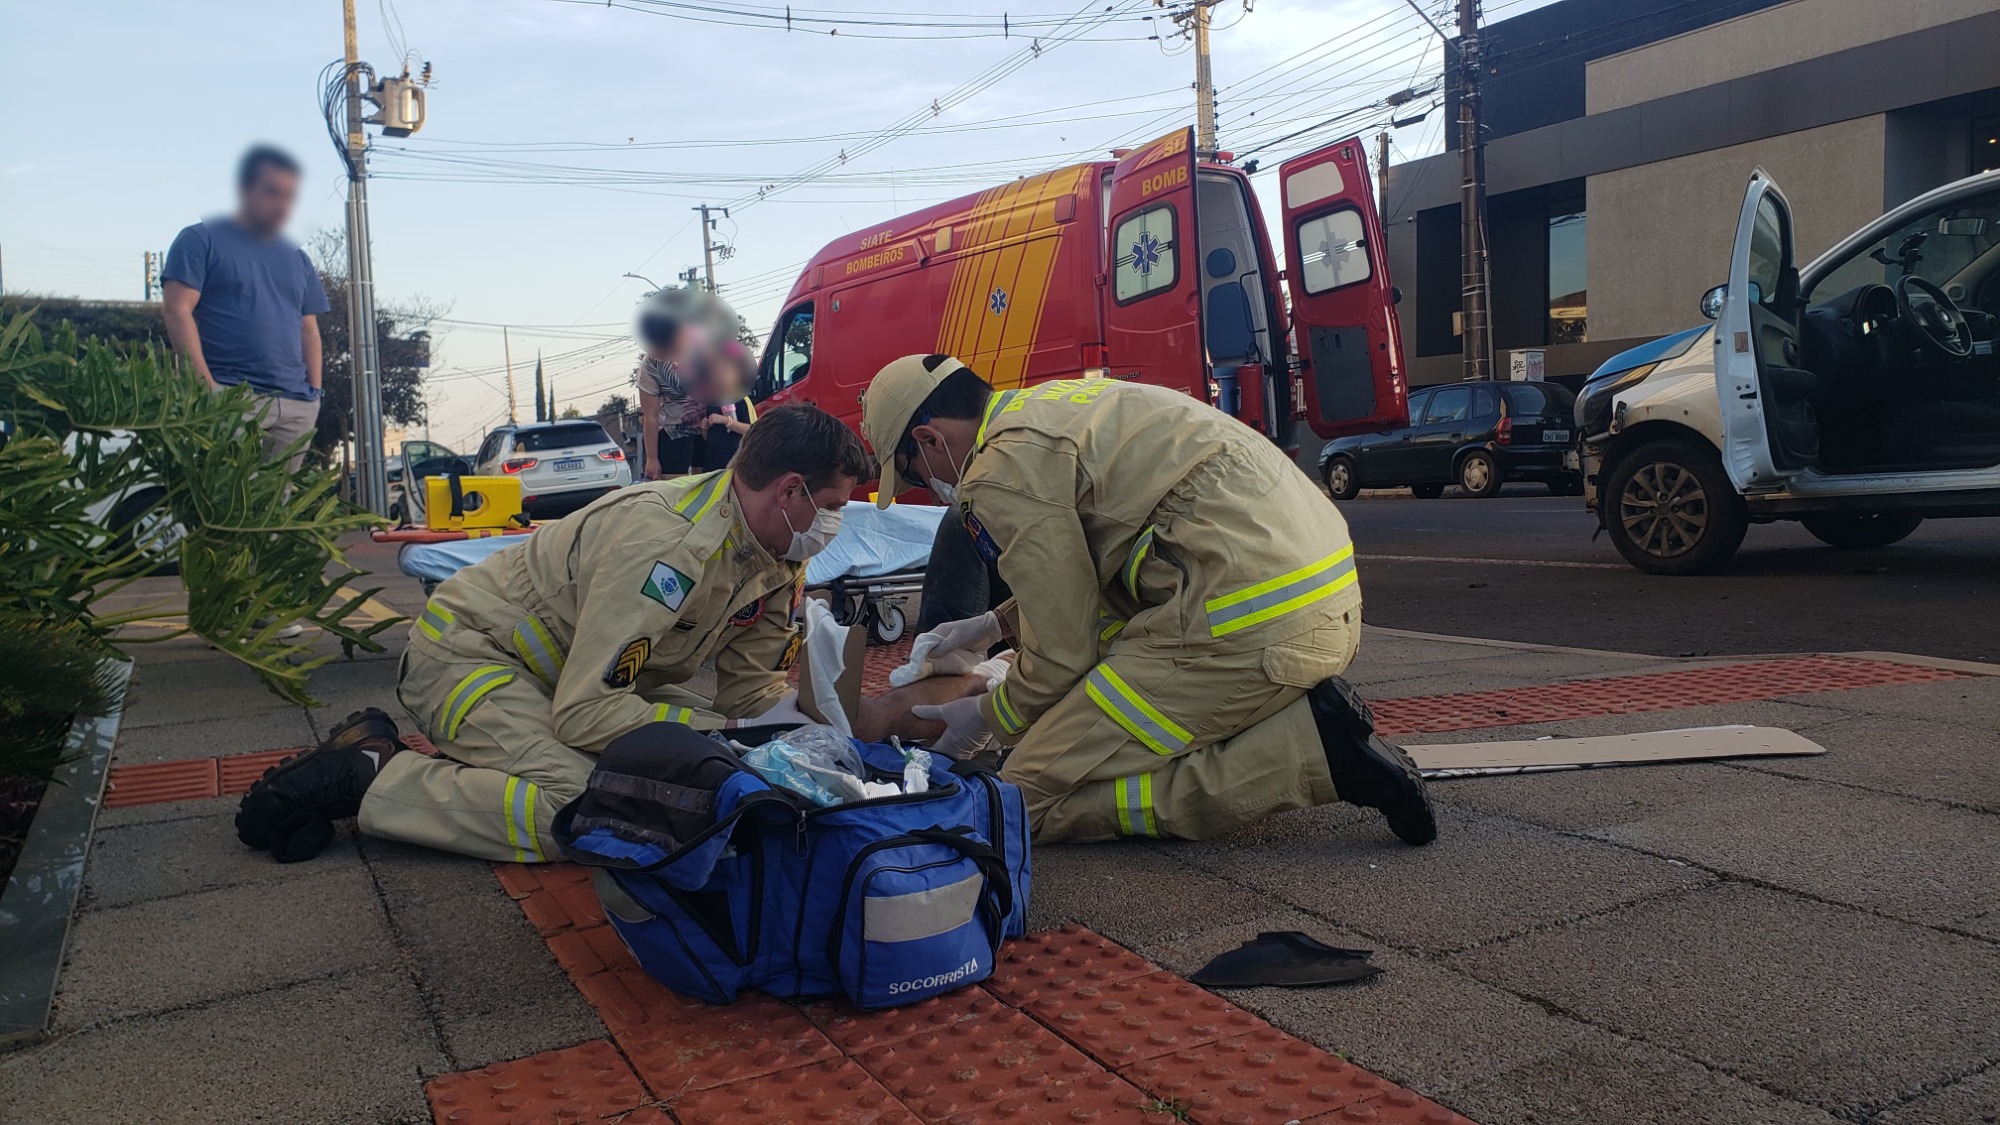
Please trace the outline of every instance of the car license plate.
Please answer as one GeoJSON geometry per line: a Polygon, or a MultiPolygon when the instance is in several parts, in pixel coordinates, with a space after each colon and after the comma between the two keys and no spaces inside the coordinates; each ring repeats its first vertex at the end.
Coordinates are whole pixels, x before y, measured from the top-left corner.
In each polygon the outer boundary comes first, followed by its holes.
{"type": "Polygon", "coordinates": [[[581,458],[567,458],[555,460],[554,465],[555,472],[566,472],[579,471],[584,467],[585,461],[581,458]]]}
{"type": "Polygon", "coordinates": [[[1560,444],[1569,442],[1571,437],[1570,431],[1566,429],[1544,429],[1542,435],[1544,444],[1560,444]]]}

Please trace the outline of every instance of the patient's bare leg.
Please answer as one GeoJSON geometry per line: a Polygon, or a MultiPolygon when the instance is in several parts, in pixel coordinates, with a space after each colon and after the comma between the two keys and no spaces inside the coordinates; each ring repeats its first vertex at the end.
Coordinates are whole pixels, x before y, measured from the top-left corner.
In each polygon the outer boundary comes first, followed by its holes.
{"type": "Polygon", "coordinates": [[[869,742],[886,742],[892,735],[906,742],[917,741],[928,742],[942,735],[945,728],[941,721],[913,718],[909,709],[915,705],[934,705],[986,692],[986,682],[983,677],[971,675],[933,676],[902,688],[894,688],[877,697],[861,699],[854,733],[857,738],[869,742]]]}

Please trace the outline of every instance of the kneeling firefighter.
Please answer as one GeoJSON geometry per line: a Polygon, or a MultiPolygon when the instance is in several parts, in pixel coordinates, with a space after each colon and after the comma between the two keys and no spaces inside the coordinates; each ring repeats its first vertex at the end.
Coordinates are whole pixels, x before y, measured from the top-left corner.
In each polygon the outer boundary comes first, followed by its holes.
{"type": "Polygon", "coordinates": [[[1010,746],[1001,775],[1023,789],[1038,841],[1095,841],[1127,836],[1212,837],[1279,811],[1342,800],[1383,810],[1394,833],[1412,845],[1434,840],[1437,830],[1420,775],[1406,753],[1373,734],[1372,717],[1339,675],[1358,647],[1361,603],[1351,541],[1333,504],[1268,440],[1224,413],[1172,390],[1106,379],[1063,380],[998,393],[955,357],[930,355],[899,358],[876,375],[864,398],[863,430],[881,462],[880,504],[917,485],[958,510],[969,536],[1017,595],[993,613],[945,624],[912,648],[920,672],[958,671],[1010,637],[1020,654],[998,690],[914,712],[946,721],[945,753],[967,753],[994,737],[1010,746]]]}
{"type": "Polygon", "coordinates": [[[730,469],[619,490],[445,580],[417,618],[402,664],[397,696],[442,754],[401,753],[393,720],[373,708],[340,725],[320,747],[274,768],[244,798],[235,824],[243,841],[288,861],[314,855],[332,836],[331,820],[358,814],[362,832],[494,860],[533,862],[560,858],[549,827],[556,811],[582,792],[600,751],[620,736],[657,721],[715,730],[731,720],[804,723],[786,683],[801,640],[795,617],[803,587],[803,562],[834,539],[844,501],[874,471],[859,440],[839,420],[809,405],[771,410],[746,433],[730,469]],[[718,684],[712,700],[678,687],[712,659],[718,684]]]}

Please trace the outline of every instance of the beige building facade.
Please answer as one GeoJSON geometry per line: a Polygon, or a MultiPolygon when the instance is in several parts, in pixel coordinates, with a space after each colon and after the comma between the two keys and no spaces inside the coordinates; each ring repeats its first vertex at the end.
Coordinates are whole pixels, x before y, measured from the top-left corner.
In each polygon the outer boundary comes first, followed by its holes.
{"type": "MultiPolygon", "coordinates": [[[[1771,172],[1793,205],[1798,253],[1806,261],[1887,208],[1933,187],[2000,164],[2000,0],[1701,0],[1668,7],[1624,0],[1564,0],[1486,29],[1488,215],[1497,367],[1504,374],[1511,349],[1541,349],[1549,375],[1579,379],[1615,352],[1699,322],[1698,297],[1723,277],[1745,183],[1754,167],[1771,172]]],[[[1386,191],[1392,272],[1407,296],[1400,315],[1416,385],[1460,379],[1458,216],[1459,153],[1450,151],[1391,168],[1386,191]]]]}

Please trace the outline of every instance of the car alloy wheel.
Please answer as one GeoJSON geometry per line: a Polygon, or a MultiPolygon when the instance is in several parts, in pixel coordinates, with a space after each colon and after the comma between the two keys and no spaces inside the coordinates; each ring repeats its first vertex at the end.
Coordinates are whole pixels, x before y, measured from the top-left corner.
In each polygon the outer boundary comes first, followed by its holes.
{"type": "Polygon", "coordinates": [[[1330,496],[1336,500],[1348,500],[1354,498],[1360,489],[1353,460],[1343,455],[1332,458],[1327,465],[1325,473],[1325,483],[1330,496]]]}
{"type": "Polygon", "coordinates": [[[1642,466],[1629,477],[1620,496],[1618,516],[1630,540],[1648,554],[1662,558],[1673,558],[1697,549],[1707,531],[1710,517],[1709,498],[1699,478],[1685,466],[1657,461],[1642,466]]]}

